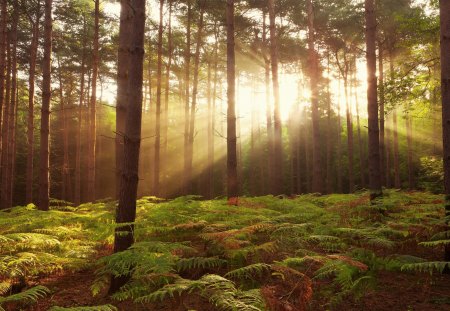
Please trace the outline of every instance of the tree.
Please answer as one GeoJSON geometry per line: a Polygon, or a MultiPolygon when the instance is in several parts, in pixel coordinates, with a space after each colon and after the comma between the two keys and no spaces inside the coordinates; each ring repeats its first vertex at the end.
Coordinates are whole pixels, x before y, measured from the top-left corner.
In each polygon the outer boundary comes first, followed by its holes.
{"type": "Polygon", "coordinates": [[[228,103],[227,116],[227,191],[228,199],[230,204],[237,204],[238,190],[237,161],[237,153],[236,122],[235,99],[235,38],[234,7],[234,0],[227,0],[226,18],[227,22],[227,99],[228,103]]]}
{"type": "MultiPolygon", "coordinates": [[[[444,189],[446,197],[445,198],[445,214],[447,218],[450,217],[450,51],[450,0],[440,0],[440,19],[441,55],[441,85],[442,101],[443,147],[444,171],[444,189]]],[[[450,261],[450,246],[448,243],[445,248],[445,261],[450,261]]]]}
{"type": "Polygon", "coordinates": [[[41,117],[40,140],[40,152],[39,193],[39,209],[45,211],[49,209],[49,197],[50,193],[49,176],[49,140],[50,112],[51,90],[51,64],[52,42],[52,0],[45,0],[44,11],[44,46],[42,68],[42,98],[41,117]]]}
{"type": "Polygon", "coordinates": [[[273,129],[273,162],[272,164],[273,168],[272,172],[273,184],[272,190],[274,194],[279,194],[283,193],[283,164],[282,141],[282,128],[280,112],[280,94],[279,89],[278,66],[278,43],[276,30],[274,0],[268,0],[269,24],[270,46],[270,57],[273,91],[274,104],[273,111],[273,118],[274,122],[273,129]]]}
{"type": "Polygon", "coordinates": [[[117,92],[116,115],[116,131],[115,142],[116,168],[115,166],[116,174],[116,198],[118,199],[120,195],[122,172],[124,160],[123,149],[124,142],[123,137],[125,130],[125,122],[127,113],[128,93],[127,94],[128,81],[129,44],[130,36],[129,38],[132,17],[131,10],[128,4],[128,0],[121,0],[121,7],[119,33],[118,63],[117,78],[117,92]]]}
{"type": "Polygon", "coordinates": [[[377,93],[376,62],[376,22],[374,0],[365,0],[366,33],[366,55],[368,79],[367,97],[368,99],[368,109],[369,155],[369,185],[371,193],[371,201],[382,194],[381,186],[380,165],[379,129],[377,93]]]}
{"type": "Polygon", "coordinates": [[[99,17],[100,13],[99,6],[99,0],[95,0],[94,23],[94,30],[92,66],[91,94],[91,98],[89,104],[89,131],[88,154],[88,201],[95,201],[95,192],[96,186],[95,182],[96,178],[96,127],[97,125],[96,118],[97,82],[99,62],[99,17]]]}
{"type": "MultiPolygon", "coordinates": [[[[136,200],[137,196],[139,159],[141,138],[142,108],[143,94],[142,96],[143,84],[144,37],[145,29],[145,0],[130,0],[129,4],[132,11],[130,25],[125,33],[130,39],[129,43],[128,80],[127,88],[128,100],[124,138],[124,158],[120,193],[118,206],[116,214],[116,224],[123,224],[115,229],[114,252],[119,252],[125,250],[133,244],[134,240],[134,225],[132,224],[135,220],[136,214],[136,200]]],[[[126,283],[130,276],[114,277],[111,282],[110,293],[117,291],[120,287],[126,283]]],[[[129,5],[122,2],[122,10],[124,5],[129,5]]]]}
{"type": "Polygon", "coordinates": [[[312,0],[307,0],[306,4],[307,8],[308,26],[308,40],[309,66],[309,71],[311,90],[311,101],[312,123],[312,142],[313,146],[312,150],[313,154],[313,174],[312,191],[315,192],[322,193],[323,189],[320,144],[319,121],[320,121],[318,96],[319,70],[319,61],[317,52],[315,48],[314,9],[313,8],[312,0]]]}
{"type": "Polygon", "coordinates": [[[30,14],[30,22],[32,25],[32,38],[29,65],[29,72],[28,111],[27,138],[28,147],[27,158],[26,192],[26,203],[31,203],[33,200],[33,179],[34,157],[34,106],[35,84],[35,79],[37,56],[40,32],[40,18],[41,16],[40,11],[41,1],[37,0],[37,4],[35,20],[33,20],[30,14]]]}
{"type": "Polygon", "coordinates": [[[156,131],[155,138],[154,170],[153,174],[153,179],[154,195],[159,197],[160,193],[160,160],[161,152],[160,148],[161,144],[161,102],[162,80],[162,66],[163,26],[163,16],[164,0],[160,0],[159,19],[157,51],[157,75],[156,108],[156,118],[155,127],[156,131]]]}

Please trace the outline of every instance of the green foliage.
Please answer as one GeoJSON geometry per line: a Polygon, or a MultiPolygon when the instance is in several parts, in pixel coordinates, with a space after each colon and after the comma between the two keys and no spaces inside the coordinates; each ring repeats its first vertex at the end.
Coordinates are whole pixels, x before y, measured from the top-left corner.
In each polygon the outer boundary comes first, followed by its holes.
{"type": "Polygon", "coordinates": [[[443,159],[435,157],[421,157],[420,160],[420,177],[419,182],[421,187],[422,187],[427,191],[438,194],[439,193],[443,193],[443,182],[444,178],[443,171],[443,159]]]}
{"type": "Polygon", "coordinates": [[[402,272],[403,271],[409,271],[416,272],[434,274],[432,273],[438,271],[436,272],[442,273],[446,267],[450,269],[450,262],[437,261],[435,262],[427,262],[410,264],[406,264],[401,267],[402,272]]]}
{"type": "Polygon", "coordinates": [[[18,302],[26,304],[29,304],[36,303],[39,299],[44,297],[50,293],[49,289],[44,286],[35,286],[20,293],[7,296],[8,297],[0,297],[0,310],[3,311],[2,305],[6,303],[14,302],[18,302]]]}
{"type": "Polygon", "coordinates": [[[90,306],[74,307],[70,307],[66,308],[62,307],[58,307],[56,306],[49,309],[49,311],[116,311],[119,309],[112,305],[102,305],[100,306],[90,306]]]}

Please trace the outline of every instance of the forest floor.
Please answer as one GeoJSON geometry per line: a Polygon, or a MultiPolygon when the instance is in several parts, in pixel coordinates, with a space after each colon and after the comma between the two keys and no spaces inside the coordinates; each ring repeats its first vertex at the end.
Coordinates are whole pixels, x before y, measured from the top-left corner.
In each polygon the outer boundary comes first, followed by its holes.
{"type": "Polygon", "coordinates": [[[200,201],[198,197],[185,197],[165,202],[148,196],[139,200],[135,230],[137,243],[131,249],[119,254],[112,254],[114,202],[101,202],[73,207],[54,200],[51,212],[39,212],[32,206],[15,208],[7,212],[0,212],[0,309],[11,310],[162,310],[166,311],[253,310],[295,311],[312,310],[450,310],[450,275],[441,273],[448,263],[442,262],[444,245],[448,242],[449,231],[444,222],[442,196],[426,193],[389,190],[376,204],[370,204],[367,193],[322,196],[304,195],[292,198],[264,197],[239,199],[239,206],[228,206],[226,200],[200,201]],[[108,281],[111,275],[132,274],[132,279],[123,289],[112,296],[107,295],[108,281]],[[38,287],[38,294],[26,295],[38,287]]]}

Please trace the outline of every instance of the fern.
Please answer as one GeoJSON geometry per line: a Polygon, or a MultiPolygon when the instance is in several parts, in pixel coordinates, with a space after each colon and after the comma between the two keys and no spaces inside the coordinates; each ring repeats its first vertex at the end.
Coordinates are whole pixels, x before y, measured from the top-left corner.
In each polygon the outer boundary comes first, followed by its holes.
{"type": "Polygon", "coordinates": [[[230,271],[229,272],[225,274],[225,278],[238,279],[236,280],[248,279],[252,279],[256,277],[260,277],[270,272],[272,267],[268,264],[262,263],[256,263],[258,264],[254,264],[230,271]]]}
{"type": "Polygon", "coordinates": [[[450,267],[450,262],[424,262],[420,263],[406,264],[401,267],[401,271],[410,271],[424,273],[428,273],[431,275],[436,271],[440,273],[442,273],[445,269],[450,267]]]}
{"type": "Polygon", "coordinates": [[[450,239],[446,240],[437,240],[433,241],[421,242],[418,244],[420,245],[428,247],[436,247],[450,245],[450,239]]]}
{"type": "Polygon", "coordinates": [[[218,268],[222,266],[227,263],[227,261],[216,257],[194,257],[190,258],[183,258],[178,260],[176,264],[176,270],[179,272],[185,271],[193,269],[205,269],[218,268]]]}
{"type": "Polygon", "coordinates": [[[118,311],[118,308],[112,305],[107,304],[109,305],[94,306],[90,306],[72,307],[67,307],[69,308],[55,306],[49,309],[49,311],[118,311]]]}
{"type": "Polygon", "coordinates": [[[18,302],[28,304],[36,303],[39,299],[44,297],[51,292],[50,291],[50,290],[44,286],[36,286],[20,293],[4,297],[0,297],[0,310],[3,310],[1,306],[3,303],[18,302]]]}

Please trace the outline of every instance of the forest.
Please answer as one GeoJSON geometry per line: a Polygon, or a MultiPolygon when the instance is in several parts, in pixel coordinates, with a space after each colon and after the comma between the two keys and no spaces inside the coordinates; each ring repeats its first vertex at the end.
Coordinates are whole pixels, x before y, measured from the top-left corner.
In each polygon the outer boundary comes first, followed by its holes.
{"type": "Polygon", "coordinates": [[[450,309],[450,0],[0,0],[0,311],[112,311],[145,310],[182,311],[240,311],[379,310],[420,311],[450,309]]]}

